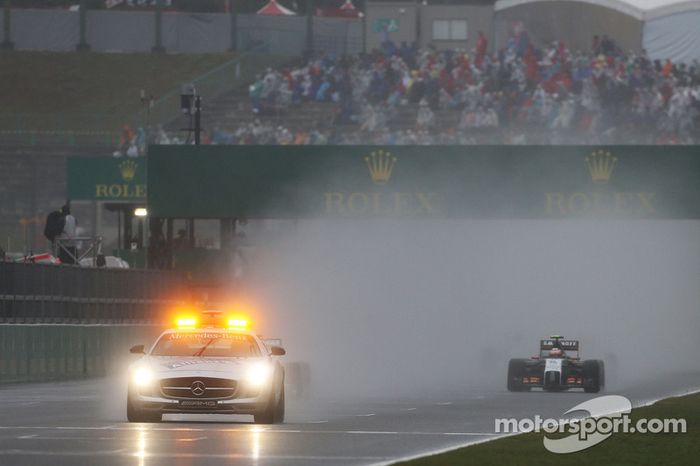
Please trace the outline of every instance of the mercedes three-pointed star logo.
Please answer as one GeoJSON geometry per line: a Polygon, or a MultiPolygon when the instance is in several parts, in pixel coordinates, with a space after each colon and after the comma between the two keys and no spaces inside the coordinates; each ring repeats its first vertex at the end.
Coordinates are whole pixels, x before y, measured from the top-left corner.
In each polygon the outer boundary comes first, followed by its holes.
{"type": "Polygon", "coordinates": [[[201,396],[205,393],[206,385],[201,381],[197,380],[192,383],[190,387],[191,393],[196,396],[201,396]]]}

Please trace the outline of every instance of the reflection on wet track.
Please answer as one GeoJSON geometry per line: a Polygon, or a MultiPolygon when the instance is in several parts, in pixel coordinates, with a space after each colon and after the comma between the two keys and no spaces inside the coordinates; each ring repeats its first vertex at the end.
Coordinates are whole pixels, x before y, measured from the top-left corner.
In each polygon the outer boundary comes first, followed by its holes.
{"type": "MultiPolygon", "coordinates": [[[[509,393],[505,391],[464,391],[426,398],[399,399],[383,398],[356,400],[324,400],[288,401],[288,423],[268,426],[252,424],[248,417],[215,415],[198,416],[168,415],[161,424],[129,424],[124,421],[122,398],[108,401],[113,381],[104,379],[88,381],[6,386],[0,389],[0,464],[53,466],[83,464],[146,466],[213,464],[339,464],[370,464],[391,462],[400,458],[487,440],[494,438],[494,417],[523,417],[534,414],[557,417],[577,403],[595,396],[579,393],[509,393]]],[[[700,386],[700,375],[685,375],[614,392],[627,396],[638,404],[700,386]]]]}

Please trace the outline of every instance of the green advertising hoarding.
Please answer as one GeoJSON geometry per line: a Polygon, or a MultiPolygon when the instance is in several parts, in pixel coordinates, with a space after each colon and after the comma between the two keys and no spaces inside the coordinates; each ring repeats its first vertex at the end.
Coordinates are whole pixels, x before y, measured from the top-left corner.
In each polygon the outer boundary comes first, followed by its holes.
{"type": "Polygon", "coordinates": [[[116,202],[146,202],[146,157],[130,158],[90,157],[68,157],[67,162],[67,190],[68,198],[72,200],[92,200],[116,202]]]}
{"type": "Polygon", "coordinates": [[[378,33],[389,32],[387,33],[396,32],[399,30],[399,19],[395,18],[375,18],[372,23],[372,28],[373,32],[378,33]]]}
{"type": "Polygon", "coordinates": [[[286,218],[309,217],[534,218],[700,218],[700,148],[688,146],[449,146],[154,146],[149,149],[148,192],[149,212],[156,217],[203,218],[248,217],[286,218]]]}

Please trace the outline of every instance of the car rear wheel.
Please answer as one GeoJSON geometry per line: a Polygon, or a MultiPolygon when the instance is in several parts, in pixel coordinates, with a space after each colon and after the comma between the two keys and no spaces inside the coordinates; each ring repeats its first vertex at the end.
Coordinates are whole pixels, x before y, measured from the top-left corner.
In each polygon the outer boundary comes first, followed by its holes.
{"type": "Polygon", "coordinates": [[[603,361],[597,360],[588,360],[583,363],[584,392],[589,393],[598,393],[604,385],[604,366],[603,361]]]}
{"type": "Polygon", "coordinates": [[[162,421],[162,414],[159,412],[146,411],[136,408],[133,403],[130,394],[127,397],[127,420],[130,422],[141,422],[156,423],[162,421]]]}

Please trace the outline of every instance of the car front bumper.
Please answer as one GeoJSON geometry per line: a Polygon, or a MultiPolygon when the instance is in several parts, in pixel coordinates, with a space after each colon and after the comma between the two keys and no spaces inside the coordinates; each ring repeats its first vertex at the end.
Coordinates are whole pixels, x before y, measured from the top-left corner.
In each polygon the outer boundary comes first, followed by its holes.
{"type": "Polygon", "coordinates": [[[230,399],[218,400],[178,399],[174,399],[157,396],[132,395],[131,402],[136,409],[147,411],[166,413],[192,413],[211,414],[215,413],[222,414],[253,414],[263,411],[267,405],[267,400],[260,397],[230,399]]]}
{"type": "Polygon", "coordinates": [[[213,413],[224,414],[255,414],[263,411],[267,408],[272,390],[272,385],[264,386],[258,389],[246,389],[235,392],[233,396],[225,398],[206,398],[191,396],[166,396],[157,384],[153,387],[135,388],[129,387],[129,401],[135,409],[145,411],[167,413],[192,413],[209,414],[213,413]]]}

